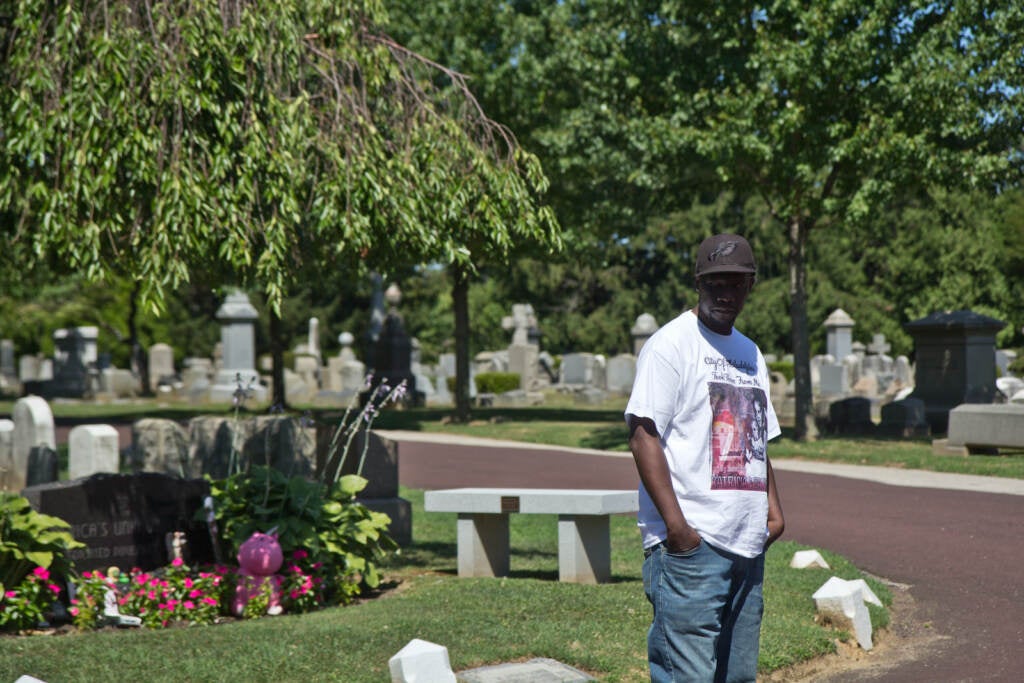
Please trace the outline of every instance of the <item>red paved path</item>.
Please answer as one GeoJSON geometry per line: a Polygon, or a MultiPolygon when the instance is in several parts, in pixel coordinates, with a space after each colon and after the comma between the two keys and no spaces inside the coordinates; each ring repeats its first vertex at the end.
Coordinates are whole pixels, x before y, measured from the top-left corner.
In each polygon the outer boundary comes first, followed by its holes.
{"type": "MultiPolygon", "coordinates": [[[[787,522],[786,538],[838,552],[866,571],[911,586],[910,592],[918,604],[922,617],[932,622],[935,632],[948,637],[924,659],[902,664],[873,679],[898,683],[938,683],[968,681],[1024,681],[1024,554],[1024,497],[1020,496],[894,486],[853,479],[778,470],[776,474],[787,522]]],[[[399,450],[399,472],[402,485],[427,489],[473,486],[523,486],[543,488],[634,488],[638,482],[631,457],[613,457],[547,450],[402,441],[399,450]]],[[[831,677],[832,682],[866,680],[864,672],[831,677]]]]}

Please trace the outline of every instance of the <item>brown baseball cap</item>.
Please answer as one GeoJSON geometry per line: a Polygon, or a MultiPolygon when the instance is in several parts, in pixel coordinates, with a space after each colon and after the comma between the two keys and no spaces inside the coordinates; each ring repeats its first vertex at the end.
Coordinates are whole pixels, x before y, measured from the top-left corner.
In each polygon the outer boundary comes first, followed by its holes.
{"type": "Polygon", "coordinates": [[[699,246],[695,267],[695,273],[697,278],[710,274],[727,272],[756,274],[756,265],[752,250],[746,239],[739,235],[733,234],[718,234],[705,239],[699,246]]]}

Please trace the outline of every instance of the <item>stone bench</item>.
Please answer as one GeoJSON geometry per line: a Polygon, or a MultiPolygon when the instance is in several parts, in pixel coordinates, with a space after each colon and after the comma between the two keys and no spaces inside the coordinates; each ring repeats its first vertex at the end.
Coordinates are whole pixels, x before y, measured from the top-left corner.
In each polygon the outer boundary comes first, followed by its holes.
{"type": "Polygon", "coordinates": [[[600,583],[610,581],[610,515],[638,511],[638,491],[504,488],[463,488],[425,492],[424,510],[432,512],[454,512],[458,514],[457,533],[458,575],[462,577],[484,577],[507,576],[509,571],[509,514],[558,514],[559,581],[576,583],[600,583]]]}
{"type": "Polygon", "coordinates": [[[947,432],[949,446],[966,448],[971,453],[990,453],[1000,448],[1015,449],[1024,449],[1024,404],[961,404],[950,411],[947,432]]]}

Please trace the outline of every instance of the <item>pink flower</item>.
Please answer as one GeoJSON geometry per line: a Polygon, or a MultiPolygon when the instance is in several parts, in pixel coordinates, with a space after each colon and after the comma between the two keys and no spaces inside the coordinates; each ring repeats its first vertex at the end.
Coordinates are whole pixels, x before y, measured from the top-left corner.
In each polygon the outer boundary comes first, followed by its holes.
{"type": "Polygon", "coordinates": [[[297,599],[300,595],[299,591],[295,590],[291,590],[289,594],[292,599],[297,599]]]}
{"type": "Polygon", "coordinates": [[[178,567],[182,566],[184,563],[182,558],[178,557],[177,557],[172,560],[171,565],[171,566],[178,567]]]}
{"type": "Polygon", "coordinates": [[[18,594],[17,593],[16,591],[11,590],[5,592],[5,597],[9,599],[11,599],[16,598],[18,594]]]}
{"type": "Polygon", "coordinates": [[[304,559],[308,557],[308,552],[302,549],[299,549],[294,551],[293,555],[293,559],[297,561],[304,559]]]}
{"type": "Polygon", "coordinates": [[[155,601],[157,599],[157,595],[156,591],[150,591],[147,595],[148,599],[155,601]]]}
{"type": "Polygon", "coordinates": [[[193,586],[193,580],[189,577],[185,577],[184,581],[183,581],[185,589],[191,589],[193,586]]]}
{"type": "Polygon", "coordinates": [[[59,594],[61,592],[61,588],[59,585],[53,584],[48,584],[48,588],[55,594],[59,594]]]}
{"type": "Polygon", "coordinates": [[[194,590],[190,591],[188,595],[189,598],[197,598],[202,596],[202,592],[199,588],[194,590]]]}
{"type": "Polygon", "coordinates": [[[91,579],[92,577],[92,573],[88,571],[86,571],[82,573],[82,578],[87,579],[91,579]]]}
{"type": "Polygon", "coordinates": [[[49,580],[50,574],[48,570],[43,567],[39,566],[32,572],[35,576],[44,581],[49,580]]]}
{"type": "Polygon", "coordinates": [[[71,607],[69,611],[70,612],[72,616],[77,616],[79,613],[79,609],[76,607],[71,607]]]}
{"type": "Polygon", "coordinates": [[[186,609],[191,610],[195,607],[194,603],[190,600],[186,600],[183,604],[186,609]]]}
{"type": "Polygon", "coordinates": [[[217,600],[213,598],[209,597],[202,598],[202,602],[208,605],[217,605],[217,600]]]}

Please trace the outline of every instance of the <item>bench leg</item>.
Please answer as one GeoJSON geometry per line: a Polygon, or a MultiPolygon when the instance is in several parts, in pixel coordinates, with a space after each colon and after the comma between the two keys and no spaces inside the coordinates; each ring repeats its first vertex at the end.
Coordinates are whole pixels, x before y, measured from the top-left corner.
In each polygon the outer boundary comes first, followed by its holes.
{"type": "Polygon", "coordinates": [[[459,577],[496,577],[507,576],[509,572],[509,518],[507,514],[481,514],[459,513],[457,524],[457,539],[458,573],[459,577]]]}
{"type": "Polygon", "coordinates": [[[610,523],[608,515],[560,515],[558,523],[559,565],[559,580],[565,582],[591,584],[608,582],[611,577],[610,564],[610,523]]]}

